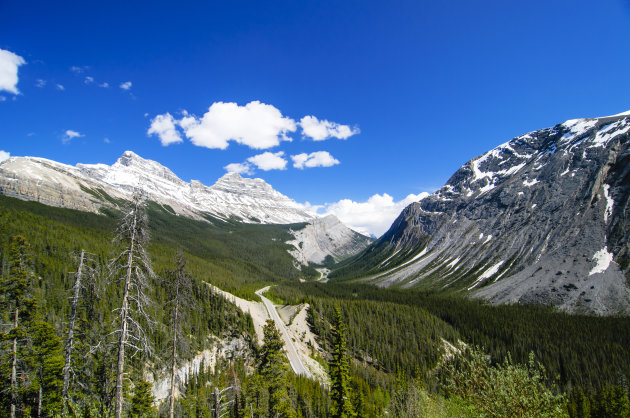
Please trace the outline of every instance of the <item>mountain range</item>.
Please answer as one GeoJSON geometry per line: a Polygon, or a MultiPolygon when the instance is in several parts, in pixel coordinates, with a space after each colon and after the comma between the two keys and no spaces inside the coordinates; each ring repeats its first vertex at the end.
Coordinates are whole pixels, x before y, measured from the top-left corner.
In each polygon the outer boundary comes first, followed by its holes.
{"type": "Polygon", "coordinates": [[[99,164],[79,164],[72,166],[42,158],[30,157],[12,157],[0,163],[0,194],[27,200],[32,200],[49,205],[97,213],[105,208],[117,208],[138,190],[148,199],[161,205],[167,212],[209,222],[218,220],[260,224],[296,224],[291,230],[296,239],[289,242],[295,248],[290,252],[295,255],[298,264],[323,263],[327,255],[337,261],[361,251],[373,240],[348,228],[333,216],[321,219],[316,213],[306,210],[303,206],[277,191],[262,179],[243,178],[238,173],[227,173],[211,186],[204,185],[198,181],[185,182],[175,175],[171,170],[157,162],[143,158],[130,151],[125,151],[113,165],[99,164]]]}
{"type": "Polygon", "coordinates": [[[287,242],[296,268],[311,263],[329,266],[339,263],[329,277],[334,280],[358,280],[386,287],[416,288],[458,293],[489,300],[493,303],[513,303],[553,305],[567,311],[606,314],[630,312],[630,145],[630,112],[611,116],[569,120],[563,123],[519,136],[465,163],[442,188],[405,208],[386,233],[376,241],[350,229],[333,216],[321,217],[274,189],[262,179],[245,178],[230,172],[209,187],[197,181],[185,182],[164,166],[127,150],[112,166],[101,164],[71,166],[36,157],[11,157],[0,164],[0,194],[34,201],[49,205],[94,212],[118,207],[138,189],[169,213],[212,223],[217,221],[262,224],[292,224],[289,230],[294,239],[287,242]]]}
{"type": "Polygon", "coordinates": [[[416,287],[450,291],[487,299],[494,303],[516,303],[553,305],[568,311],[604,314],[627,313],[630,309],[630,140],[630,111],[615,116],[570,120],[552,127],[521,135],[467,162],[435,193],[406,207],[387,232],[363,252],[331,276],[357,278],[382,286],[416,287]]]}

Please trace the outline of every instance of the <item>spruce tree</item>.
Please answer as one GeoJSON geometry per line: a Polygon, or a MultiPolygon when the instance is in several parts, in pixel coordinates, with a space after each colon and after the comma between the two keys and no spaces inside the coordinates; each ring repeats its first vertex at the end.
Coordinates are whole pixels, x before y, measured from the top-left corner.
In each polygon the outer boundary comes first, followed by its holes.
{"type": "Polygon", "coordinates": [[[28,333],[25,324],[30,318],[35,309],[35,301],[30,294],[30,288],[33,275],[31,268],[32,259],[31,248],[23,236],[18,235],[11,238],[9,246],[9,274],[2,279],[1,287],[3,296],[2,303],[2,310],[8,314],[11,328],[7,333],[3,335],[3,340],[11,342],[10,361],[10,401],[9,416],[12,418],[16,416],[19,399],[18,375],[20,364],[24,360],[20,354],[23,349],[22,345],[25,341],[28,333]]]}
{"type": "Polygon", "coordinates": [[[37,416],[53,416],[62,412],[62,390],[63,385],[62,374],[64,366],[64,362],[61,339],[56,335],[54,327],[46,322],[39,320],[33,322],[30,328],[30,333],[32,337],[32,347],[29,359],[30,366],[33,373],[33,389],[37,391],[37,416]]]}
{"type": "Polygon", "coordinates": [[[346,352],[346,332],[340,308],[336,305],[332,336],[332,357],[329,363],[329,375],[331,382],[330,394],[331,400],[331,406],[330,413],[331,417],[338,417],[343,418],[356,416],[350,399],[352,399],[349,386],[349,361],[346,352]]]}
{"type": "Polygon", "coordinates": [[[157,410],[153,407],[154,397],[151,392],[151,383],[141,379],[135,383],[134,394],[131,401],[130,417],[135,418],[152,417],[157,415],[157,410]]]}
{"type": "Polygon", "coordinates": [[[259,367],[258,369],[264,383],[267,387],[268,395],[268,414],[272,417],[291,417],[295,415],[287,392],[287,374],[289,370],[286,357],[283,351],[284,342],[283,342],[279,332],[275,326],[273,320],[267,320],[264,330],[263,346],[261,352],[259,367]]]}

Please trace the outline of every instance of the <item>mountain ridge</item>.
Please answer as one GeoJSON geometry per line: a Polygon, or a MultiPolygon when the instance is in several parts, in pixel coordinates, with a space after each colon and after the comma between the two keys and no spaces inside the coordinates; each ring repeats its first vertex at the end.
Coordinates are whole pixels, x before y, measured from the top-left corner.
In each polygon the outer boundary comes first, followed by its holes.
{"type": "MultiPolygon", "coordinates": [[[[157,162],[143,158],[131,151],[125,151],[114,164],[79,164],[73,166],[38,157],[11,157],[0,164],[0,193],[25,200],[33,200],[49,205],[97,213],[104,208],[117,208],[138,189],[144,193],[147,199],[154,201],[173,214],[186,216],[194,219],[212,222],[208,216],[225,221],[262,224],[306,224],[304,228],[292,228],[293,234],[301,236],[290,242],[299,252],[305,242],[315,243],[317,239],[309,236],[308,231],[315,235],[315,229],[306,227],[319,220],[319,216],[276,190],[262,179],[245,178],[236,173],[226,173],[211,186],[207,186],[196,180],[184,181],[168,168],[157,162]]],[[[313,251],[307,252],[314,257],[299,255],[299,263],[303,264],[323,262],[326,254],[338,259],[357,253],[372,241],[337,221],[333,225],[336,229],[333,241],[313,251]]]]}
{"type": "Polygon", "coordinates": [[[613,116],[569,120],[553,127],[530,132],[515,138],[469,161],[453,174],[446,184],[431,195],[405,208],[387,232],[353,261],[333,273],[331,277],[362,278],[380,286],[418,287],[463,293],[489,300],[494,303],[520,303],[554,305],[569,311],[605,314],[626,313],[630,310],[629,267],[630,148],[629,143],[630,111],[613,116]]]}

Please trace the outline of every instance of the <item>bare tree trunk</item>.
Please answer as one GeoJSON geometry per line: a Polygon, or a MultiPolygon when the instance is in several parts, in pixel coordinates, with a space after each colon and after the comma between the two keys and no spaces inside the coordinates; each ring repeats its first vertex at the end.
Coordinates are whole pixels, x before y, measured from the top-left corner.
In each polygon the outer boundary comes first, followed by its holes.
{"type": "Polygon", "coordinates": [[[215,387],[214,393],[215,397],[214,413],[214,417],[217,418],[221,417],[220,416],[220,393],[218,387],[215,387]]]}
{"type": "Polygon", "coordinates": [[[64,378],[63,383],[62,396],[64,404],[64,411],[66,411],[66,407],[69,388],[69,382],[71,363],[71,356],[73,345],[73,341],[74,327],[81,285],[84,256],[85,251],[82,249],[80,257],[79,266],[77,272],[76,280],[74,286],[74,293],[72,301],[71,311],[68,334],[66,342],[65,353],[64,378]]]}
{"type": "MultiPolygon", "coordinates": [[[[16,414],[17,396],[17,335],[13,338],[12,349],[12,357],[11,386],[11,396],[10,417],[15,418],[16,414]]],[[[18,328],[19,309],[16,307],[14,319],[14,330],[18,328]]]]}
{"type": "Polygon", "coordinates": [[[115,418],[122,418],[123,406],[123,378],[125,355],[125,348],[127,341],[127,330],[128,326],[127,322],[129,290],[133,268],[133,254],[135,242],[135,230],[137,218],[137,213],[134,213],[134,217],[132,222],[131,235],[127,265],[127,271],[124,288],[123,299],[121,309],[121,332],[120,334],[117,367],[116,384],[115,412],[115,418]]]}
{"type": "Polygon", "coordinates": [[[42,372],[43,365],[40,365],[40,371],[39,369],[40,378],[38,396],[38,403],[37,418],[41,417],[42,413],[42,406],[43,390],[42,386],[43,380],[43,370],[42,372]]]}
{"type": "Polygon", "coordinates": [[[176,365],[176,357],[177,337],[176,326],[178,319],[178,312],[179,302],[180,301],[176,300],[175,313],[174,320],[173,339],[172,362],[171,378],[170,391],[170,396],[169,417],[174,418],[175,391],[176,365]]]}

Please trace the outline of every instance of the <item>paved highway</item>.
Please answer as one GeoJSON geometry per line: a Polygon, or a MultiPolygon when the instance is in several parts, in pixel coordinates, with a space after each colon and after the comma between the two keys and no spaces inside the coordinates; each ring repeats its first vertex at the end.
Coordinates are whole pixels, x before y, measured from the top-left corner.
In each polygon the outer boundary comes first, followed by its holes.
{"type": "Polygon", "coordinates": [[[265,292],[270,288],[268,286],[255,292],[260,297],[270,316],[274,321],[286,345],[284,345],[287,357],[294,372],[299,375],[303,375],[307,377],[312,378],[311,374],[301,361],[293,342],[288,332],[284,323],[279,316],[272,302],[261,294],[265,292]]]}

